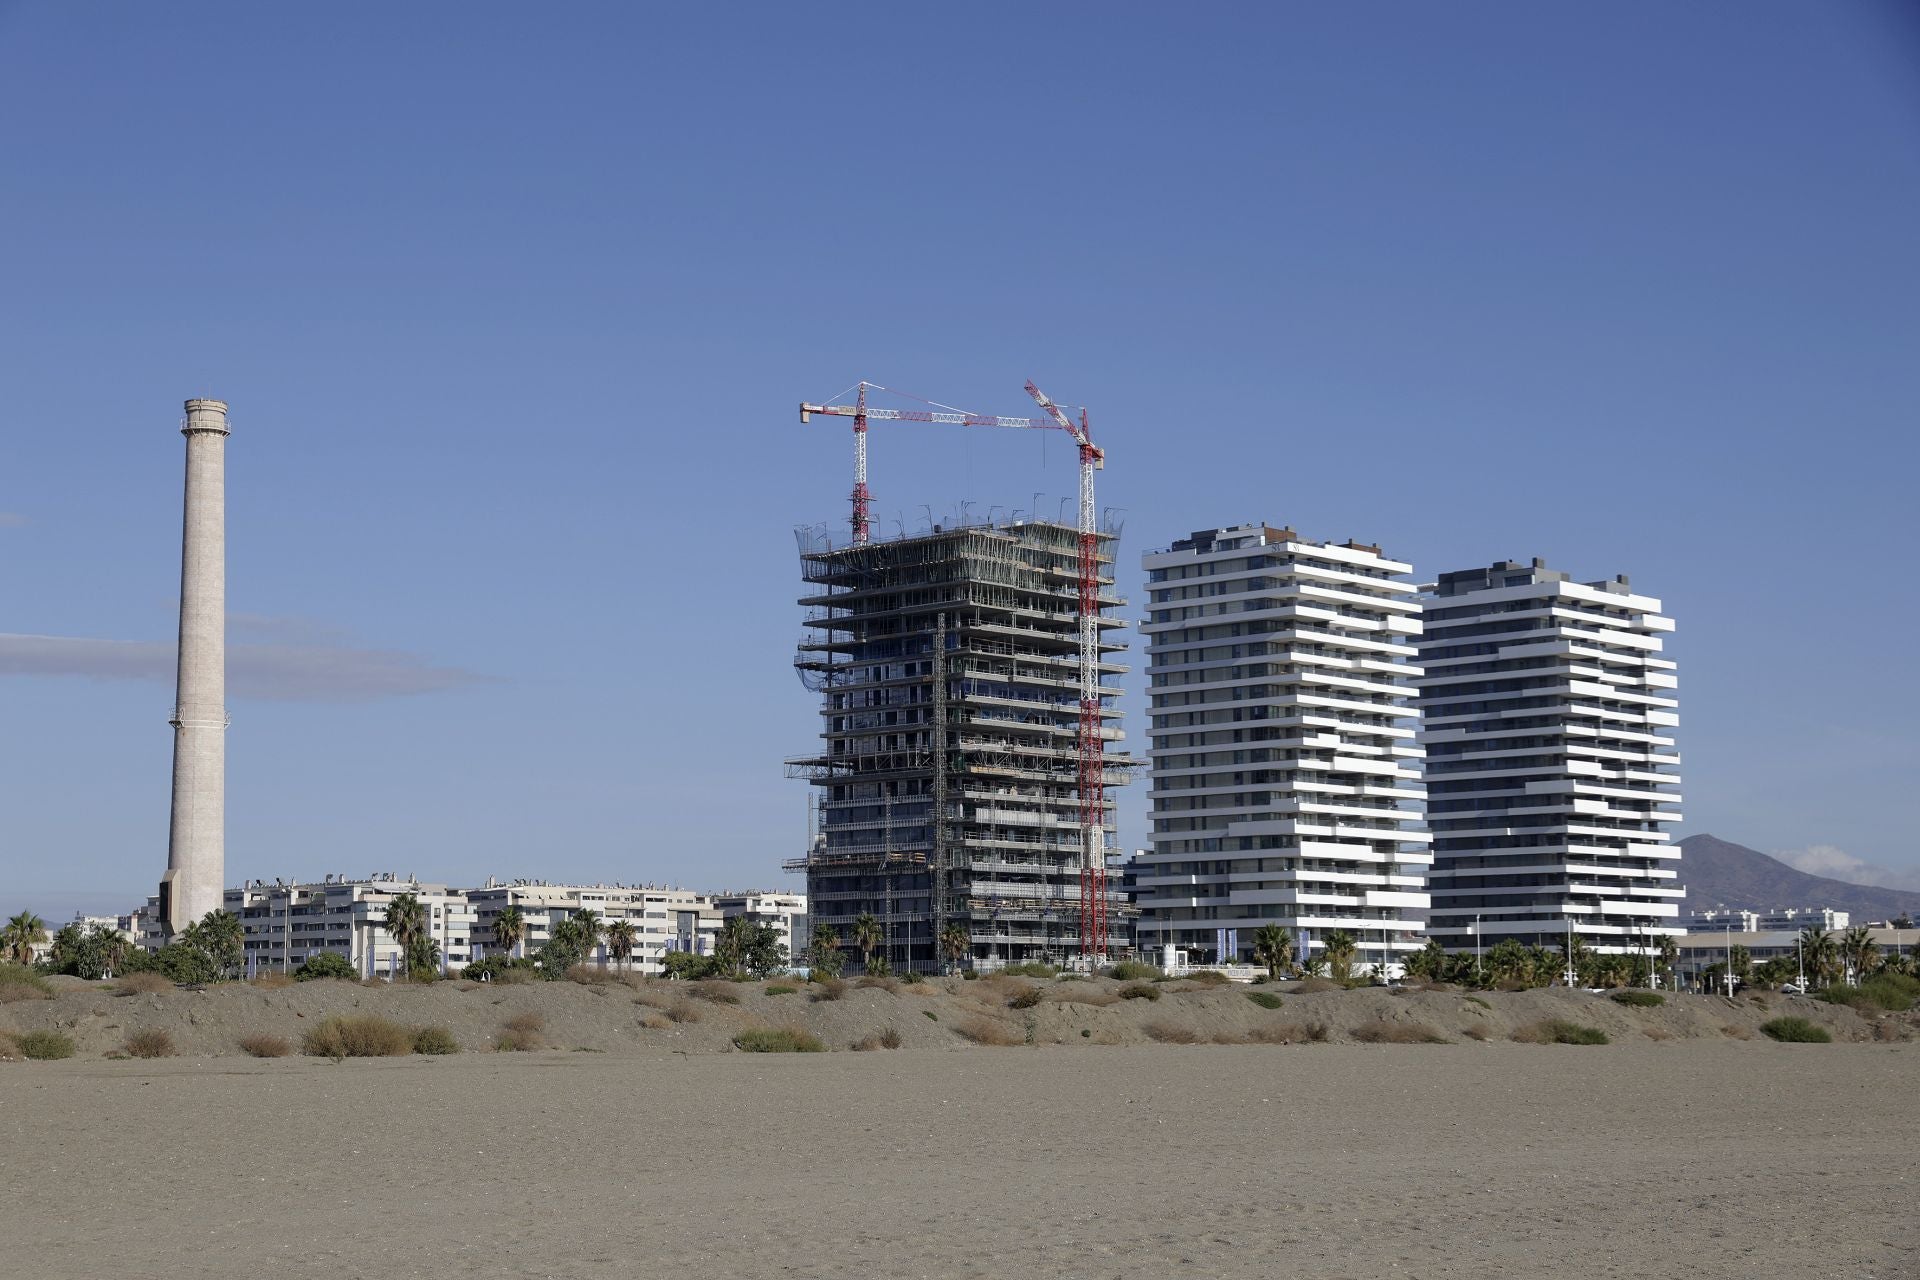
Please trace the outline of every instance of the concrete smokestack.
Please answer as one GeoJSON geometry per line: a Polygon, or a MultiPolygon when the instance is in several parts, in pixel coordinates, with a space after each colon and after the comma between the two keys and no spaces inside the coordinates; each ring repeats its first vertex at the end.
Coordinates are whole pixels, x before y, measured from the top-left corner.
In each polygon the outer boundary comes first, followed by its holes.
{"type": "Polygon", "coordinates": [[[224,737],[227,721],[224,700],[225,625],[224,466],[227,405],[219,400],[196,399],[185,402],[186,458],[179,635],[172,800],[168,869],[160,885],[160,916],[169,937],[222,906],[224,885],[224,737]]]}

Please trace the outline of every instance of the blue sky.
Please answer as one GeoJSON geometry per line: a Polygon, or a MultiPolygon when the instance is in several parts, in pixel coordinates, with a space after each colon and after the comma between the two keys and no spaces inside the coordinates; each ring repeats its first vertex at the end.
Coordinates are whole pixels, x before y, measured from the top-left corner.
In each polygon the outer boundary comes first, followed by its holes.
{"type": "MultiPolygon", "coordinates": [[[[0,299],[0,633],[53,638],[0,643],[0,909],[123,908],[150,893],[165,860],[183,398],[231,401],[229,878],[385,869],[465,882],[490,874],[768,885],[803,844],[805,789],[779,766],[814,740],[815,706],[789,669],[800,615],[793,525],[844,518],[851,449],[841,423],[799,426],[793,405],[867,378],[984,412],[1026,414],[1023,379],[1087,406],[1111,457],[1100,498],[1126,514],[1123,588],[1140,601],[1138,555],[1192,529],[1254,518],[1381,543],[1425,574],[1536,554],[1584,579],[1626,572],[1679,618],[1688,831],[1707,831],[1846,872],[1852,861],[1920,877],[1902,796],[1920,761],[1901,643],[1917,622],[1906,557],[1920,368],[1920,25],[1895,3],[723,6],[0,5],[0,229],[10,252],[0,299]]],[[[1070,450],[1029,433],[876,427],[872,476],[881,526],[1072,493],[1070,450]]],[[[1145,839],[1137,787],[1121,839],[1145,839]]]]}

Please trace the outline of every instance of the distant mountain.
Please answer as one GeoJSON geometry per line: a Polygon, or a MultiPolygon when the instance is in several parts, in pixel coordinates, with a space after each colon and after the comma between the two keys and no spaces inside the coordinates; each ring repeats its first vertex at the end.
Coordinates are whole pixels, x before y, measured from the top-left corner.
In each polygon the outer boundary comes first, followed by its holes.
{"type": "Polygon", "coordinates": [[[1679,877],[1688,890],[1682,912],[1725,906],[1734,909],[1764,910],[1797,907],[1828,907],[1850,913],[1855,924],[1907,914],[1920,919],[1920,893],[1855,884],[1801,872],[1762,852],[1706,834],[1698,834],[1677,842],[1683,853],[1679,877]]]}

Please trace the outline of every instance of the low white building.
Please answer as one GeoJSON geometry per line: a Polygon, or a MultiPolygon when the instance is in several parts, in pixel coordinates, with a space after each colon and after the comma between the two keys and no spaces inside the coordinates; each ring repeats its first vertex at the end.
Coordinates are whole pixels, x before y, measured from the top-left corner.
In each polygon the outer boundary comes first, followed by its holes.
{"type": "MultiPolygon", "coordinates": [[[[675,950],[710,956],[723,917],[708,895],[666,886],[588,885],[558,885],[532,880],[501,881],[490,879],[485,885],[464,891],[475,920],[476,957],[502,953],[497,944],[496,921],[509,904],[519,910],[522,920],[522,938],[512,949],[513,955],[531,955],[551,940],[555,926],[587,909],[597,913],[603,924],[623,920],[633,924],[638,935],[631,958],[625,967],[642,974],[660,974],[664,955],[675,950]]],[[[611,961],[604,938],[590,959],[611,961]]]]}
{"type": "Polygon", "coordinates": [[[1850,927],[1850,913],[1829,908],[1789,908],[1762,912],[1722,907],[1689,911],[1685,921],[1688,934],[1734,931],[1745,932],[1796,931],[1809,928],[1837,931],[1850,927]]]}
{"type": "Polygon", "coordinates": [[[772,925],[791,963],[800,964],[811,942],[806,894],[765,890],[715,894],[711,902],[724,921],[743,915],[756,923],[772,925]]]}
{"type": "Polygon", "coordinates": [[[457,889],[400,878],[388,873],[359,880],[330,876],[317,883],[252,881],[224,892],[223,908],[241,918],[246,973],[292,972],[312,956],[329,951],[345,956],[361,976],[394,976],[405,970],[402,948],[384,927],[388,905],[403,893],[415,895],[425,912],[428,935],[439,945],[442,972],[455,972],[473,960],[473,911],[464,893],[457,889]]]}

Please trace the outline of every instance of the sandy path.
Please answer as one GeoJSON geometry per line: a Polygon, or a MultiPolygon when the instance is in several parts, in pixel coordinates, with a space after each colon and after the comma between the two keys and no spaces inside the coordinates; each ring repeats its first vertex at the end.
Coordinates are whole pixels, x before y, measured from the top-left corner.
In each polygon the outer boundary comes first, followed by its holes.
{"type": "Polygon", "coordinates": [[[7,1270],[31,1277],[322,1277],[921,1276],[1754,1276],[1762,1273],[1909,1277],[1916,1245],[1917,1046],[1700,1044],[1582,1048],[1503,1046],[1157,1047],[644,1059],[571,1053],[346,1062],[209,1060],[17,1064],[0,1071],[7,1270]]]}

